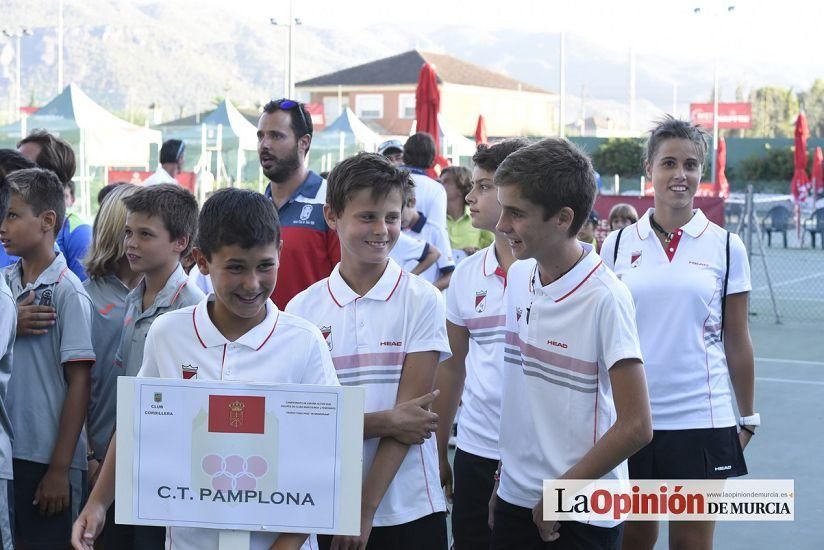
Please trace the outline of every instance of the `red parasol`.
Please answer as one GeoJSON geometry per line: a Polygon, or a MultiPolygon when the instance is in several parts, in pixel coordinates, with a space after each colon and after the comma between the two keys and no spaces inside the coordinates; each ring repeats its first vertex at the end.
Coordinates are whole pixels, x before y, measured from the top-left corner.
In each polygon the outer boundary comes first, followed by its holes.
{"type": "Polygon", "coordinates": [[[727,156],[725,139],[722,136],[718,141],[718,145],[716,165],[716,172],[714,180],[714,195],[725,199],[729,197],[729,184],[725,174],[727,156]]]}
{"type": "Polygon", "coordinates": [[[485,121],[483,115],[479,115],[476,127],[475,134],[475,138],[476,146],[487,143],[487,133],[485,121]]]}
{"type": "Polygon", "coordinates": [[[807,161],[808,157],[806,148],[809,132],[806,117],[800,113],[796,121],[795,130],[794,173],[791,184],[791,192],[796,203],[805,202],[809,194],[810,181],[806,171],[807,161]]]}
{"type": "Polygon", "coordinates": [[[417,122],[416,127],[416,132],[425,132],[431,135],[435,142],[436,148],[436,152],[440,154],[440,141],[438,119],[438,114],[440,106],[440,94],[437,82],[437,75],[434,67],[430,63],[425,63],[420,70],[418,84],[416,90],[416,102],[415,109],[417,122]]]}
{"type": "Polygon", "coordinates": [[[812,175],[812,184],[816,197],[824,190],[824,154],[821,147],[816,147],[813,158],[812,175]]]}

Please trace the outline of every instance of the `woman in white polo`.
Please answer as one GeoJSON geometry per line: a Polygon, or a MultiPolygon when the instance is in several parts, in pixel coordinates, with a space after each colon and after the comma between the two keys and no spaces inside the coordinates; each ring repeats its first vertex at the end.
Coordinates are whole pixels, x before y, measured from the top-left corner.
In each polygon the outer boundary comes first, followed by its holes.
{"type": "MultiPolygon", "coordinates": [[[[719,479],[747,474],[743,451],[761,420],[753,411],[754,389],[753,351],[748,328],[748,294],[751,288],[747,254],[741,239],[709,221],[693,204],[708,148],[706,134],[697,126],[668,117],[651,130],[646,149],[645,170],[654,187],[654,207],[628,228],[609,234],[603,246],[601,256],[629,288],[635,301],[637,325],[649,389],[654,432],[653,441],[628,460],[631,479],[719,479]],[[735,416],[732,400],[734,394],[740,416],[735,416]]],[[[672,522],[669,526],[670,548],[712,548],[714,522],[672,522]]],[[[653,549],[659,532],[656,522],[628,522],[624,534],[623,549],[653,549]]]]}

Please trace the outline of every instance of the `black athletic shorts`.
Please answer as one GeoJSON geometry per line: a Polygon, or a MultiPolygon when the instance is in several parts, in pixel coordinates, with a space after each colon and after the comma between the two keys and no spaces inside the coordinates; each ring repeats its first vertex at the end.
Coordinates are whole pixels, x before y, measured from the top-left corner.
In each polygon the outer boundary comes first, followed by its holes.
{"type": "Polygon", "coordinates": [[[736,426],[725,428],[696,429],[678,430],[654,430],[653,441],[628,459],[629,479],[722,479],[746,475],[748,472],[738,436],[736,426]]]}

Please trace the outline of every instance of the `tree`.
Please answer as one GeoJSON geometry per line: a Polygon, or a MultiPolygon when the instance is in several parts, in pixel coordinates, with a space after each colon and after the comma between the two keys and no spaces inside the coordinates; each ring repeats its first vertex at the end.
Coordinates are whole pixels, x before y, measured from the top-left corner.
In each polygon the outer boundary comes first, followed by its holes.
{"type": "Polygon", "coordinates": [[[824,136],[824,80],[816,78],[809,90],[801,94],[801,102],[806,115],[810,132],[812,136],[820,137],[824,136]]]}
{"type": "Polygon", "coordinates": [[[753,121],[753,127],[750,134],[754,137],[793,137],[795,119],[800,112],[800,108],[797,95],[790,89],[768,86],[753,90],[750,95],[750,101],[752,105],[753,121]]]}
{"type": "Polygon", "coordinates": [[[613,138],[606,141],[593,153],[593,163],[596,170],[604,176],[610,176],[616,173],[622,177],[631,177],[640,176],[643,172],[643,162],[644,148],[642,140],[631,138],[613,138]]]}
{"type": "Polygon", "coordinates": [[[794,172],[794,158],[792,147],[774,148],[767,149],[766,155],[762,156],[752,156],[745,159],[740,162],[737,172],[744,181],[761,181],[772,180],[783,181],[789,184],[794,172]]]}

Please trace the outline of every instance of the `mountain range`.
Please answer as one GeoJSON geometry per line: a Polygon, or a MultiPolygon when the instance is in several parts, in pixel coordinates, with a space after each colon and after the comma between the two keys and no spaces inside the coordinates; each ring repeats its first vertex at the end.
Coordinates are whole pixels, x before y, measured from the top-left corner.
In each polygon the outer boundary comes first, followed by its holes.
{"type": "MultiPolygon", "coordinates": [[[[104,107],[139,122],[153,104],[161,109],[163,122],[210,108],[217,98],[228,97],[241,107],[257,107],[270,97],[282,96],[288,30],[271,24],[267,14],[225,1],[215,4],[185,0],[169,2],[114,0],[65,0],[64,83],[75,82],[104,107]]],[[[479,31],[471,26],[453,22],[434,24],[426,28],[398,25],[373,25],[361,28],[319,28],[307,23],[294,28],[296,81],[416,48],[447,53],[557,93],[559,88],[559,33],[548,32],[479,31]]],[[[628,118],[629,52],[601,46],[584,36],[566,35],[566,120],[571,123],[583,115],[608,117],[625,126],[628,118]]],[[[42,105],[57,93],[57,0],[0,0],[0,30],[31,29],[33,34],[22,38],[22,104],[42,105]]],[[[645,128],[649,120],[673,109],[673,83],[677,83],[678,113],[686,117],[689,102],[711,100],[712,59],[701,63],[674,60],[647,54],[636,58],[636,127],[645,128]]],[[[0,113],[9,121],[15,95],[14,40],[0,37],[0,113]]],[[[772,67],[757,65],[737,68],[736,75],[745,74],[749,87],[769,83],[785,85],[790,77],[772,67]]],[[[721,100],[732,100],[740,83],[731,77],[721,79],[721,100]]],[[[311,13],[304,13],[301,18],[311,21],[311,13]]]]}

